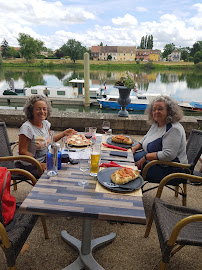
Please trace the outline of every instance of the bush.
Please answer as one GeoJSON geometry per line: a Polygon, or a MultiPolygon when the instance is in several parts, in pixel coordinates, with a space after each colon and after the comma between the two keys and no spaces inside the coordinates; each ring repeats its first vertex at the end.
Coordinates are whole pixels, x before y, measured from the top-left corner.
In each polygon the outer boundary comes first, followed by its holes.
{"type": "Polygon", "coordinates": [[[200,62],[195,65],[195,66],[198,70],[202,70],[202,62],[200,62]]]}
{"type": "Polygon", "coordinates": [[[153,63],[149,62],[150,63],[146,63],[143,67],[143,69],[155,69],[155,67],[153,63]]]}

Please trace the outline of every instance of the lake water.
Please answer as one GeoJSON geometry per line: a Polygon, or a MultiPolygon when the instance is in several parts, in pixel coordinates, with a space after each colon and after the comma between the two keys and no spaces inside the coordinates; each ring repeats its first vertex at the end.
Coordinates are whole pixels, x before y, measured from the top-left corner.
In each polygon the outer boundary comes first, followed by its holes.
{"type": "MultiPolygon", "coordinates": [[[[170,71],[162,71],[142,72],[134,73],[138,92],[143,93],[158,93],[170,95],[173,98],[178,101],[190,102],[193,101],[202,102],[202,72],[190,71],[170,71]]],[[[57,88],[66,86],[71,87],[70,80],[75,78],[82,79],[84,78],[84,74],[83,70],[63,69],[65,70],[42,70],[31,68],[26,69],[16,68],[5,68],[0,70],[0,95],[2,95],[3,91],[8,88],[11,78],[14,78],[15,88],[27,88],[38,85],[44,85],[44,87],[57,87],[57,88]]],[[[114,83],[123,75],[124,71],[90,71],[90,87],[102,87],[105,80],[107,89],[105,93],[113,95],[118,95],[118,89],[113,87],[114,83]]],[[[64,110],[66,109],[59,105],[58,110],[64,110]]],[[[130,95],[137,95],[134,91],[130,95]]]]}

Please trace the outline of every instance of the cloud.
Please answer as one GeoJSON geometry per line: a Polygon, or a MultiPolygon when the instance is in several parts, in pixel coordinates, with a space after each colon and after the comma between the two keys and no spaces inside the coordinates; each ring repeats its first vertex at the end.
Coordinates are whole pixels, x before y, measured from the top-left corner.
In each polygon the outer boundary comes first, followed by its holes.
{"type": "Polygon", "coordinates": [[[75,39],[81,42],[85,46],[89,47],[93,45],[97,45],[101,42],[108,45],[136,46],[140,45],[141,37],[147,35],[153,35],[154,39],[154,49],[162,49],[167,44],[172,42],[177,46],[187,46],[191,47],[195,42],[202,39],[202,4],[198,3],[191,6],[186,6],[185,12],[183,13],[184,8],[177,8],[178,2],[174,1],[175,9],[164,7],[164,4],[159,4],[159,8],[154,10],[149,1],[145,0],[145,7],[134,5],[134,1],[127,0],[128,5],[124,8],[123,1],[115,0],[108,1],[104,0],[97,2],[90,0],[67,1],[37,0],[22,0],[18,1],[14,0],[4,1],[6,0],[0,0],[0,45],[4,37],[8,42],[10,46],[18,46],[17,40],[19,33],[25,33],[43,41],[48,48],[56,49],[59,48],[70,39],[75,39]]]}
{"type": "Polygon", "coordinates": [[[139,7],[141,6],[135,8],[137,9],[134,9],[138,12],[147,12],[149,10],[147,8],[143,7],[139,7]]]}
{"type": "Polygon", "coordinates": [[[127,14],[123,17],[112,18],[112,23],[116,25],[123,26],[132,26],[130,25],[134,26],[138,24],[136,23],[138,23],[136,18],[133,16],[129,14],[127,14]]]}

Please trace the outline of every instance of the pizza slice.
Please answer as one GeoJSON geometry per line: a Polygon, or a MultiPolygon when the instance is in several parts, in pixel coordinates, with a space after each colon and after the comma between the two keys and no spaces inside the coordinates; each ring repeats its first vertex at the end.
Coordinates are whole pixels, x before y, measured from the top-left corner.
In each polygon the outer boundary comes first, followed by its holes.
{"type": "Polygon", "coordinates": [[[90,144],[91,140],[92,139],[87,139],[84,135],[80,134],[74,134],[76,135],[71,135],[66,138],[66,142],[70,145],[75,146],[86,146],[90,144]]]}
{"type": "Polygon", "coordinates": [[[112,173],[111,178],[112,182],[116,184],[125,184],[135,179],[140,175],[139,171],[131,169],[132,168],[122,168],[112,173]]]}

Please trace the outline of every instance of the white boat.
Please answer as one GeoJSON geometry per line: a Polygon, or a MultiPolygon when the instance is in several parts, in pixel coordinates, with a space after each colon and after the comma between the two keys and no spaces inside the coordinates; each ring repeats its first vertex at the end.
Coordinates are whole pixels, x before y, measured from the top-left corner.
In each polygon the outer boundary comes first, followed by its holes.
{"type": "Polygon", "coordinates": [[[178,105],[184,110],[192,111],[197,112],[201,112],[202,110],[202,103],[196,102],[189,102],[191,103],[183,102],[179,102],[178,105]]]}
{"type": "MultiPolygon", "coordinates": [[[[144,111],[148,105],[152,100],[158,96],[162,95],[160,94],[154,94],[150,93],[138,94],[138,93],[134,96],[130,96],[131,102],[130,104],[126,106],[126,109],[129,110],[133,110],[144,111]]],[[[97,100],[99,103],[101,108],[119,109],[120,111],[122,105],[118,104],[118,100],[119,96],[105,95],[104,94],[103,98],[97,100]]]]}
{"type": "MultiPolygon", "coordinates": [[[[84,97],[85,95],[85,90],[83,87],[81,92],[78,85],[78,87],[76,86],[72,87],[70,86],[56,87],[52,87],[41,85],[36,85],[38,86],[33,86],[29,88],[26,89],[26,96],[32,95],[35,94],[46,95],[49,97],[56,97],[75,98],[84,97]]],[[[101,88],[90,88],[90,98],[97,98],[101,96],[102,90],[101,88]]]]}
{"type": "MultiPolygon", "coordinates": [[[[85,96],[85,92],[84,83],[85,81],[83,79],[79,79],[75,78],[77,79],[73,79],[69,81],[74,89],[76,88],[78,92],[78,96],[85,96]]],[[[90,93],[90,98],[96,98],[101,97],[102,91],[103,89],[96,87],[98,88],[94,88],[90,87],[89,89],[90,93]]]]}

